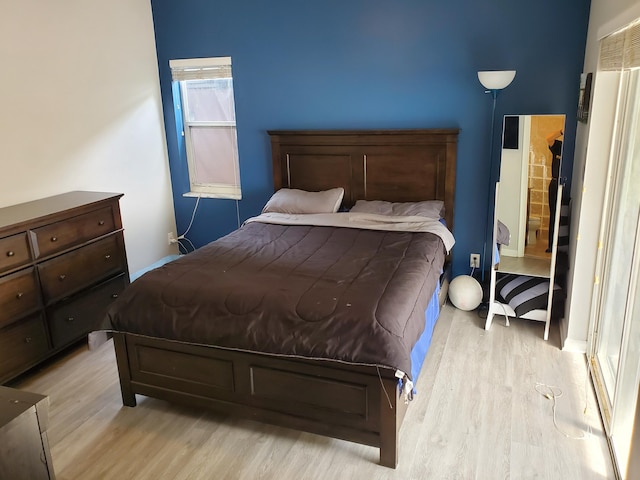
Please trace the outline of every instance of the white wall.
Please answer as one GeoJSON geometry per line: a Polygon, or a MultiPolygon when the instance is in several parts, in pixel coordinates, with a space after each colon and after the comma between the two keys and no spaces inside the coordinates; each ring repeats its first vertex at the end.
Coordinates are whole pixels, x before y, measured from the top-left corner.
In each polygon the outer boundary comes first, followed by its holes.
{"type": "MultiPolygon", "coordinates": [[[[563,349],[585,351],[587,346],[591,308],[591,300],[594,281],[596,257],[600,231],[601,213],[606,177],[608,156],[607,145],[603,145],[600,139],[607,136],[602,130],[611,126],[599,124],[598,118],[611,118],[606,112],[614,106],[602,98],[593,102],[588,124],[578,123],[571,193],[572,202],[570,252],[570,269],[568,281],[569,294],[565,318],[561,326],[563,349]]],[[[598,82],[605,81],[596,74],[599,52],[599,40],[604,36],[617,30],[640,16],[640,0],[592,0],[584,66],[584,72],[594,72],[594,91],[598,90],[598,82]]]]}
{"type": "Polygon", "coordinates": [[[4,3],[0,17],[0,169],[0,207],[73,190],[94,190],[124,193],[121,204],[130,271],[134,272],[175,251],[167,246],[167,232],[176,231],[164,133],[150,0],[59,0],[52,2],[21,0],[4,3]]]}

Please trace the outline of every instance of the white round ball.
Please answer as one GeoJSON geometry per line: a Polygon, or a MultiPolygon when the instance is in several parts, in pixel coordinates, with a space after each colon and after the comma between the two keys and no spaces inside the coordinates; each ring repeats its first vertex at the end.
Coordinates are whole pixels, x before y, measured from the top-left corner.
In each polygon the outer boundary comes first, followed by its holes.
{"type": "Polygon", "coordinates": [[[476,309],[481,303],[483,296],[483,291],[481,286],[475,278],[467,275],[460,275],[453,279],[450,284],[448,292],[449,298],[455,307],[461,310],[468,311],[476,309]]]}

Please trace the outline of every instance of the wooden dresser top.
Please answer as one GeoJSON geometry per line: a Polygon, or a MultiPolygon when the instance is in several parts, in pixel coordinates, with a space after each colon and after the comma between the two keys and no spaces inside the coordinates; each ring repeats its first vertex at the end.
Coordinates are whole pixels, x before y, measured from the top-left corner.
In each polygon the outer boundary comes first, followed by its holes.
{"type": "Polygon", "coordinates": [[[0,208],[0,231],[7,227],[46,218],[62,211],[70,210],[92,204],[101,202],[112,199],[119,199],[124,194],[118,193],[99,192],[83,191],[74,191],[28,202],[0,208]]]}

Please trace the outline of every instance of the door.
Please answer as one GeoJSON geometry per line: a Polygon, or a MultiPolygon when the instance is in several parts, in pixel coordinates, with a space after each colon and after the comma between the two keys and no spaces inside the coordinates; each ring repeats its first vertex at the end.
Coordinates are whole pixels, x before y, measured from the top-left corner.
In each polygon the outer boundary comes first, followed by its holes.
{"type": "Polygon", "coordinates": [[[620,472],[625,472],[628,462],[640,369],[640,256],[640,163],[640,123],[637,113],[640,109],[640,70],[628,70],[621,72],[600,72],[604,75],[618,75],[619,102],[614,121],[619,126],[613,138],[610,174],[610,180],[605,199],[603,233],[604,246],[599,261],[601,276],[596,294],[596,311],[593,348],[590,354],[596,389],[608,437],[620,472]]]}

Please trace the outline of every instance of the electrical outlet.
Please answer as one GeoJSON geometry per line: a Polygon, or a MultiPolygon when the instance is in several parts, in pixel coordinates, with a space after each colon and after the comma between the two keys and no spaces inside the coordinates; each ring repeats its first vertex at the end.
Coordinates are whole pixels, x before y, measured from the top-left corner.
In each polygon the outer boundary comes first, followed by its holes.
{"type": "Polygon", "coordinates": [[[477,254],[474,253],[470,254],[470,267],[473,268],[479,268],[480,266],[480,254],[477,254]]]}
{"type": "Polygon", "coordinates": [[[174,232],[168,232],[168,244],[171,245],[177,243],[177,240],[174,232]]]}

